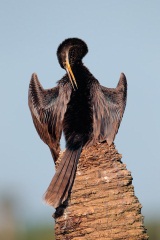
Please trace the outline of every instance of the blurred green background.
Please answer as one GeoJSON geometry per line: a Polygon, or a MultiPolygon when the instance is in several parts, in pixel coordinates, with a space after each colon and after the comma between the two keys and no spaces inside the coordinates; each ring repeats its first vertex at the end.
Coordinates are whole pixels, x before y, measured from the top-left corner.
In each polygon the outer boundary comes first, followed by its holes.
{"type": "MultiPolygon", "coordinates": [[[[15,203],[14,199],[9,198],[11,199],[4,198],[0,206],[0,240],[50,240],[54,240],[55,239],[54,234],[54,219],[51,219],[51,222],[46,224],[46,221],[43,221],[43,219],[38,220],[34,222],[33,221],[29,222],[25,222],[23,218],[21,219],[19,218],[19,214],[17,214],[17,211],[18,207],[15,203]]],[[[147,232],[150,238],[148,239],[153,240],[160,240],[160,219],[149,219],[151,220],[144,221],[145,227],[147,228],[147,232]]]]}
{"type": "MultiPolygon", "coordinates": [[[[23,212],[22,212],[14,198],[12,199],[13,198],[2,197],[0,203],[0,240],[45,240],[54,240],[54,218],[53,220],[52,218],[50,223],[42,219],[36,219],[36,221],[33,220],[27,221],[21,216],[23,216],[23,212]]],[[[50,217],[52,216],[47,216],[50,217]]]]}

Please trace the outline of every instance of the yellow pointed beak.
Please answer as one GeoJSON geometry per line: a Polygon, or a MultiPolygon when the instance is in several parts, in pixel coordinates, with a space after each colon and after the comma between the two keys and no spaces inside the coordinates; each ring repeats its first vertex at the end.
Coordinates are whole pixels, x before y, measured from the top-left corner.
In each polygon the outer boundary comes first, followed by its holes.
{"type": "Polygon", "coordinates": [[[65,68],[69,77],[69,79],[71,83],[74,90],[75,90],[76,87],[78,89],[77,83],[73,73],[70,65],[68,56],[68,52],[67,51],[66,56],[65,68]]]}

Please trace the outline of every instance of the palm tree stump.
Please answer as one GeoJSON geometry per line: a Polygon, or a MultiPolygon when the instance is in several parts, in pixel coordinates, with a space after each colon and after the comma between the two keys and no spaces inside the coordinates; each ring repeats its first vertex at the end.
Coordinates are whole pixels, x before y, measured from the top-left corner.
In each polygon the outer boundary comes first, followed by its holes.
{"type": "Polygon", "coordinates": [[[107,143],[100,143],[83,150],[78,166],[76,176],[71,195],[66,207],[60,207],[56,209],[56,213],[54,214],[55,220],[55,232],[56,240],[68,240],[72,239],[77,240],[123,240],[121,239],[130,240],[143,240],[148,239],[145,228],[143,224],[143,217],[141,214],[141,207],[142,207],[134,193],[134,188],[132,184],[132,177],[130,172],[126,169],[126,165],[121,162],[121,155],[118,153],[113,144],[109,147],[107,143]]]}

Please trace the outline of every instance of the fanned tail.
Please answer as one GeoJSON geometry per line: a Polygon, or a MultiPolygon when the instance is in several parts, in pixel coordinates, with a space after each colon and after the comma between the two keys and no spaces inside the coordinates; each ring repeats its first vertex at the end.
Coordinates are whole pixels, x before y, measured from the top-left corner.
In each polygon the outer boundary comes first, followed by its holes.
{"type": "Polygon", "coordinates": [[[77,166],[78,162],[82,149],[82,147],[81,147],[76,150],[72,150],[66,149],[66,150],[59,165],[57,170],[47,190],[44,198],[47,204],[48,204],[55,207],[53,208],[56,208],[64,202],[68,197],[70,191],[74,182],[77,166]]]}

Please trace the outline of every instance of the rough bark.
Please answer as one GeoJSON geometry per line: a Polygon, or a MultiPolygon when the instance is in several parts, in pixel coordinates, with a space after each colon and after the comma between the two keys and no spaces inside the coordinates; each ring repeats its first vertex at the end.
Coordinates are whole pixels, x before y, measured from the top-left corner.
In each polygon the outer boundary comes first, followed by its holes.
{"type": "Polygon", "coordinates": [[[132,184],[132,177],[130,172],[126,169],[126,165],[121,162],[121,155],[118,153],[113,144],[109,147],[106,143],[101,143],[83,150],[79,162],[75,181],[73,186],[71,195],[66,208],[58,208],[54,216],[56,221],[55,226],[55,232],[56,240],[68,240],[72,239],[77,240],[120,240],[124,239],[131,240],[143,240],[148,239],[145,228],[143,224],[143,217],[141,214],[141,207],[142,207],[134,193],[134,188],[132,184]]]}

